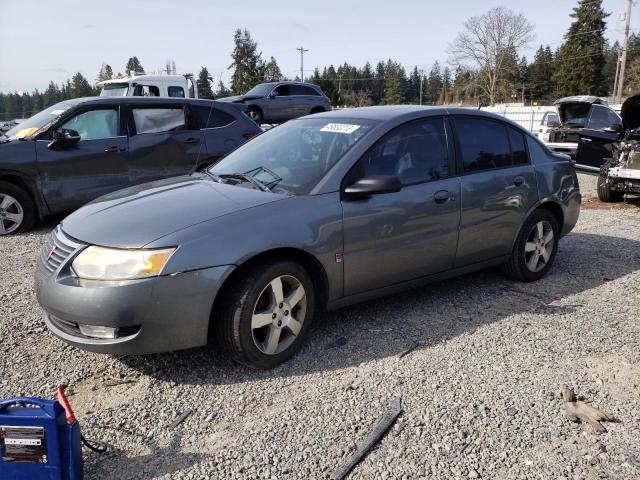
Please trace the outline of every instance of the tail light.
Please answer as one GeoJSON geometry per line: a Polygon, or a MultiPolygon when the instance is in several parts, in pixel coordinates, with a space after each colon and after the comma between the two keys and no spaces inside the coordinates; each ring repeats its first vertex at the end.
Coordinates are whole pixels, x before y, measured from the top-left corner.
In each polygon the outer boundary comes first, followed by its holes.
{"type": "Polygon", "coordinates": [[[258,134],[256,133],[244,133],[242,136],[246,139],[248,140],[253,138],[258,134]]]}

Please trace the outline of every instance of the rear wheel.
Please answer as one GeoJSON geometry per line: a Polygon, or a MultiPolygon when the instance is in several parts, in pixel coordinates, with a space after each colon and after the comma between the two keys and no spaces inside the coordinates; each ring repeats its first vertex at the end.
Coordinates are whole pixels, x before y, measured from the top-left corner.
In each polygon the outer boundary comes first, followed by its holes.
{"type": "Polygon", "coordinates": [[[219,316],[214,315],[217,340],[229,356],[235,361],[251,368],[266,369],[274,367],[294,355],[302,343],[314,316],[315,310],[315,294],[311,278],[306,270],[297,263],[289,261],[281,261],[259,264],[244,271],[226,290],[227,294],[219,316]]]}
{"type": "Polygon", "coordinates": [[[597,186],[598,198],[603,202],[611,203],[623,201],[624,197],[624,193],[617,191],[613,191],[607,181],[606,177],[599,175],[597,181],[597,186]]]}
{"type": "Polygon", "coordinates": [[[559,233],[558,223],[554,215],[548,211],[540,209],[533,212],[525,222],[519,234],[513,249],[511,257],[505,267],[506,274],[525,282],[532,282],[540,279],[549,271],[554,261],[558,247],[559,233]]]}
{"type": "Polygon", "coordinates": [[[35,205],[28,193],[21,188],[11,183],[0,181],[0,235],[5,235],[22,232],[26,231],[32,227],[35,221],[36,213],[35,205]]]}
{"type": "Polygon", "coordinates": [[[254,107],[250,107],[247,111],[247,116],[257,124],[260,125],[264,122],[263,116],[262,112],[258,109],[254,107]]]}

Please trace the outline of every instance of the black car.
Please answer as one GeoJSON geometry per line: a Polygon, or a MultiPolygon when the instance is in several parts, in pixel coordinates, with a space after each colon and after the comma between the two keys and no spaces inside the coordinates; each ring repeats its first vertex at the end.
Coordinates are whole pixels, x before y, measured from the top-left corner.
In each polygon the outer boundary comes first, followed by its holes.
{"type": "Polygon", "coordinates": [[[52,214],[68,212],[104,194],[126,187],[163,178],[189,173],[214,163],[231,150],[261,132],[260,128],[244,114],[242,109],[233,105],[205,100],[170,98],[97,97],[66,100],[46,109],[16,126],[0,137],[0,236],[30,229],[36,219],[52,214]]]}
{"type": "Polygon", "coordinates": [[[217,100],[242,105],[246,108],[247,115],[257,123],[276,124],[306,115],[328,111],[332,109],[331,103],[328,97],[324,94],[319,86],[309,83],[285,81],[265,83],[257,85],[243,95],[221,98],[217,100]]]}
{"type": "Polygon", "coordinates": [[[625,126],[622,117],[609,106],[601,105],[593,105],[589,111],[589,115],[584,126],[579,132],[577,149],[575,158],[577,168],[594,172],[599,172],[604,163],[616,155],[615,149],[623,138],[624,131],[630,128],[625,126]]]}

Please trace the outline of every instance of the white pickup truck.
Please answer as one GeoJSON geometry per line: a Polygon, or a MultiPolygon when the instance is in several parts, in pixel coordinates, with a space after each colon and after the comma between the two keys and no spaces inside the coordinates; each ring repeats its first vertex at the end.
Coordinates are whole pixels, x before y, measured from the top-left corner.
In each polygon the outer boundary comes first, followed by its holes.
{"type": "Polygon", "coordinates": [[[146,96],[161,97],[184,98],[198,98],[197,88],[193,75],[189,74],[183,75],[165,75],[135,74],[127,77],[102,81],[97,84],[101,89],[100,96],[146,96]]]}

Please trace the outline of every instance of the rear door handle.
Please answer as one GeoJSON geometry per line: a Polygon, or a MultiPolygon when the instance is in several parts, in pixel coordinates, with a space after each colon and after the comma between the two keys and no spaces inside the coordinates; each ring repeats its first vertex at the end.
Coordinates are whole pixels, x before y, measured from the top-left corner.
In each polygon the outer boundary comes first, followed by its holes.
{"type": "Polygon", "coordinates": [[[450,198],[450,194],[449,191],[445,190],[440,190],[434,193],[434,201],[439,204],[445,203],[450,198]]]}
{"type": "Polygon", "coordinates": [[[591,142],[593,141],[589,138],[582,137],[581,139],[580,137],[580,141],[585,142],[591,142]]]}
{"type": "Polygon", "coordinates": [[[524,177],[520,176],[516,176],[513,180],[513,183],[515,186],[519,186],[523,185],[525,181],[524,177]]]}
{"type": "Polygon", "coordinates": [[[191,138],[187,138],[184,142],[186,144],[194,144],[199,142],[200,140],[198,138],[190,137],[191,138]]]}

